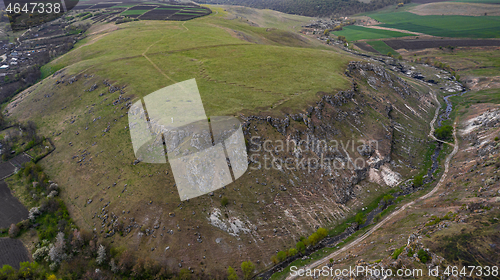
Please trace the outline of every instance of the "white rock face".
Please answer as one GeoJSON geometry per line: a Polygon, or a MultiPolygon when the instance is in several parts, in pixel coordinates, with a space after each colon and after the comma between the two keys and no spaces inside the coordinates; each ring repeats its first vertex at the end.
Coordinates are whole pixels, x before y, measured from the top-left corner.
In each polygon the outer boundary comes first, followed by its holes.
{"type": "Polygon", "coordinates": [[[228,233],[233,236],[238,236],[242,233],[247,234],[252,231],[248,228],[253,226],[247,221],[248,227],[237,217],[230,217],[226,219],[221,218],[221,211],[217,208],[213,208],[208,219],[210,224],[228,233]]]}

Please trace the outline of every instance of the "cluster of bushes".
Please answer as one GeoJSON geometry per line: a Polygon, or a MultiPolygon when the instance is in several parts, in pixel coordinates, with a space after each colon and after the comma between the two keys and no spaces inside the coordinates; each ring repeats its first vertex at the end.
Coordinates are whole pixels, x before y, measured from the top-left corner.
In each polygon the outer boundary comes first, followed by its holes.
{"type": "Polygon", "coordinates": [[[435,61],[434,64],[435,67],[438,68],[448,71],[452,70],[451,69],[451,67],[447,64],[437,61],[435,61]]]}
{"type": "Polygon", "coordinates": [[[404,251],[405,246],[402,247],[397,249],[392,253],[391,257],[395,260],[397,259],[400,254],[404,251]]]}
{"type": "MultiPolygon", "coordinates": [[[[252,278],[255,269],[255,265],[250,261],[246,261],[241,264],[241,268],[243,275],[243,279],[247,280],[252,278]]],[[[232,267],[228,267],[227,274],[227,279],[230,280],[238,280],[239,278],[236,272],[232,267]]]]}
{"type": "Polygon", "coordinates": [[[441,218],[437,217],[433,215],[431,218],[431,221],[430,221],[424,225],[427,226],[432,226],[441,222],[442,221],[446,220],[450,220],[456,216],[456,214],[451,213],[453,212],[448,212],[446,215],[441,218]]]}
{"type": "Polygon", "coordinates": [[[345,43],[347,43],[347,40],[345,36],[338,36],[337,39],[345,43]]]}
{"type": "MultiPolygon", "coordinates": [[[[427,251],[423,250],[425,249],[420,249],[417,253],[417,255],[420,261],[424,264],[428,262],[431,258],[427,251]]],[[[403,246],[403,247],[396,249],[391,256],[395,261],[398,257],[404,250],[406,246],[403,246]]],[[[411,249],[410,248],[407,254],[408,257],[412,257],[414,254],[413,250],[411,249]]]]}
{"type": "Polygon", "coordinates": [[[423,264],[424,262],[424,264],[428,262],[431,258],[427,251],[423,250],[425,249],[420,249],[417,253],[418,257],[423,264]]]}
{"type": "Polygon", "coordinates": [[[317,244],[326,237],[328,236],[328,231],[323,228],[319,228],[317,231],[306,238],[304,237],[300,237],[300,241],[296,243],[296,247],[283,251],[281,251],[271,257],[271,261],[276,264],[285,260],[289,257],[293,257],[299,253],[304,254],[307,247],[311,246],[315,246],[317,244]]]}
{"type": "Polygon", "coordinates": [[[10,280],[19,279],[38,279],[57,280],[57,277],[49,272],[45,267],[35,262],[34,263],[26,262],[21,262],[19,270],[17,270],[8,265],[4,265],[0,270],[0,279],[10,280]]]}

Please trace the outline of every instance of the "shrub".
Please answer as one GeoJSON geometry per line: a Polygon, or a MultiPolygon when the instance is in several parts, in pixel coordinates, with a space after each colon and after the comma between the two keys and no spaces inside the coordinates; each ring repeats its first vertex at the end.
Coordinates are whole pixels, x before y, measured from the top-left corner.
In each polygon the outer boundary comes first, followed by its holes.
{"type": "Polygon", "coordinates": [[[383,198],[383,201],[385,205],[389,204],[394,198],[395,197],[389,194],[387,196],[386,194],[383,198]]]}
{"type": "Polygon", "coordinates": [[[419,175],[415,176],[415,177],[413,181],[413,185],[416,187],[419,187],[423,185],[423,175],[419,175]]]}
{"type": "Polygon", "coordinates": [[[392,257],[395,261],[398,257],[403,251],[403,248],[405,247],[402,247],[397,249],[393,252],[392,257]]]}
{"type": "Polygon", "coordinates": [[[283,251],[279,251],[277,254],[277,257],[280,262],[284,261],[287,257],[287,253],[283,251]]]}
{"type": "Polygon", "coordinates": [[[224,207],[226,207],[229,203],[229,201],[227,197],[223,197],[221,201],[221,205],[224,207]]]}
{"type": "Polygon", "coordinates": [[[358,213],[355,217],[355,222],[359,225],[361,225],[365,223],[365,218],[364,214],[360,212],[361,213],[358,213]]]}
{"type": "Polygon", "coordinates": [[[229,265],[227,272],[228,276],[227,279],[230,280],[238,280],[238,275],[237,275],[235,270],[230,266],[229,265]]]}
{"type": "Polygon", "coordinates": [[[453,127],[449,125],[447,125],[436,129],[435,132],[435,136],[439,139],[445,141],[451,139],[453,134],[453,127]]]}
{"type": "Polygon", "coordinates": [[[320,241],[319,235],[316,233],[314,233],[308,237],[308,240],[310,244],[314,246],[315,245],[320,241]]]}
{"type": "Polygon", "coordinates": [[[321,240],[328,236],[328,231],[324,228],[319,228],[316,233],[317,233],[320,239],[321,240]]]}
{"type": "Polygon", "coordinates": [[[407,255],[408,257],[412,257],[414,253],[412,249],[410,248],[408,251],[407,255]]]}
{"type": "Polygon", "coordinates": [[[241,264],[241,268],[244,276],[244,279],[251,279],[251,277],[255,269],[255,265],[250,261],[246,261],[241,264]]]}
{"type": "Polygon", "coordinates": [[[305,244],[301,241],[299,241],[298,243],[297,241],[296,248],[297,250],[302,253],[305,253],[306,248],[305,244]]]}
{"type": "Polygon", "coordinates": [[[417,254],[419,259],[420,259],[421,262],[425,264],[426,263],[430,260],[430,256],[429,255],[424,249],[420,249],[417,254]]]}
{"type": "Polygon", "coordinates": [[[11,225],[8,232],[9,236],[9,237],[13,238],[17,237],[20,231],[18,226],[14,224],[11,224],[11,225]]]}

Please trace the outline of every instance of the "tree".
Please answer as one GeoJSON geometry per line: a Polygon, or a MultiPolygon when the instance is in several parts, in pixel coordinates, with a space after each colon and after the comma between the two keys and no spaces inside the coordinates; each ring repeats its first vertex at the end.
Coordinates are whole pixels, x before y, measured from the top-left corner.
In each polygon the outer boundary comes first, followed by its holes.
{"type": "Polygon", "coordinates": [[[228,275],[227,279],[230,280],[237,280],[239,279],[237,274],[235,270],[230,266],[231,267],[228,267],[227,273],[228,275]]]}
{"type": "Polygon", "coordinates": [[[64,232],[59,232],[56,238],[56,242],[50,247],[49,254],[50,259],[53,263],[58,264],[63,260],[67,257],[66,256],[64,252],[65,248],[64,232]]]}
{"type": "Polygon", "coordinates": [[[316,233],[314,233],[308,237],[308,242],[309,240],[310,244],[314,246],[315,245],[320,241],[319,235],[316,233]]]}
{"type": "Polygon", "coordinates": [[[274,256],[271,256],[271,260],[273,263],[274,264],[278,264],[279,262],[278,257],[276,255],[272,255],[274,256]]]}
{"type": "Polygon", "coordinates": [[[53,274],[52,274],[46,278],[48,279],[46,280],[57,280],[57,277],[53,274]]]}
{"type": "Polygon", "coordinates": [[[423,185],[423,177],[422,175],[419,175],[415,176],[415,177],[413,181],[413,185],[416,187],[419,187],[423,185]]]}
{"type": "Polygon", "coordinates": [[[244,276],[244,279],[250,279],[255,269],[255,265],[250,261],[246,261],[241,264],[241,268],[244,276]]]}
{"type": "Polygon", "coordinates": [[[301,241],[297,242],[296,246],[297,250],[303,254],[304,253],[305,253],[306,248],[305,244],[301,241]]]}
{"type": "Polygon", "coordinates": [[[134,265],[134,258],[132,254],[127,250],[126,251],[122,253],[118,264],[118,267],[121,272],[124,273],[130,270],[134,265]]]}
{"type": "Polygon", "coordinates": [[[431,257],[429,255],[424,249],[420,249],[417,253],[418,257],[419,258],[421,262],[425,264],[426,263],[430,260],[431,257]]]}
{"type": "Polygon", "coordinates": [[[106,251],[105,247],[101,244],[99,247],[97,254],[97,263],[98,265],[102,265],[105,264],[106,260],[106,251]]]}
{"type": "Polygon", "coordinates": [[[224,207],[226,207],[229,203],[228,199],[227,197],[223,197],[221,201],[221,205],[224,207]]]}
{"type": "Polygon", "coordinates": [[[4,266],[0,268],[0,278],[3,279],[17,279],[16,274],[17,274],[15,269],[9,265],[2,265],[4,266]]]}
{"type": "Polygon", "coordinates": [[[289,257],[290,256],[294,256],[298,253],[297,249],[293,248],[290,248],[288,252],[289,257]]]}
{"type": "Polygon", "coordinates": [[[436,138],[437,138],[444,141],[451,139],[453,134],[453,127],[449,125],[446,125],[436,129],[434,135],[435,133],[436,138]]]}
{"type": "Polygon", "coordinates": [[[389,194],[387,195],[385,195],[382,200],[383,200],[384,206],[386,206],[391,203],[394,198],[395,197],[389,194]]]}
{"type": "Polygon", "coordinates": [[[359,225],[361,225],[365,223],[365,218],[363,213],[362,212],[358,213],[355,217],[355,222],[359,225]]]}
{"type": "Polygon", "coordinates": [[[328,236],[328,231],[324,228],[319,228],[316,233],[317,233],[320,239],[321,240],[328,236]]]}
{"type": "Polygon", "coordinates": [[[11,225],[8,232],[9,236],[9,237],[14,238],[18,236],[16,235],[18,235],[20,231],[19,227],[15,224],[11,224],[11,225]]]}
{"type": "Polygon", "coordinates": [[[278,259],[280,262],[284,261],[287,257],[287,253],[284,251],[279,251],[277,254],[278,259]]]}

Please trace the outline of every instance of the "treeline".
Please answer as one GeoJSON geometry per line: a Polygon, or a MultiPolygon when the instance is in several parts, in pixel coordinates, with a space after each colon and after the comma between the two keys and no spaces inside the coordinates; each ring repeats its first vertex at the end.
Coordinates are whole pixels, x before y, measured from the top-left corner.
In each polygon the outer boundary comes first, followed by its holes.
{"type": "Polygon", "coordinates": [[[307,247],[316,245],[323,239],[328,236],[328,231],[323,228],[319,228],[316,232],[312,234],[308,237],[301,237],[300,240],[296,244],[295,248],[291,248],[287,250],[281,251],[271,257],[271,261],[275,264],[284,261],[289,257],[293,257],[299,253],[304,254],[306,251],[307,247]]]}
{"type": "Polygon", "coordinates": [[[240,5],[262,9],[271,9],[286,13],[315,17],[345,16],[363,12],[373,11],[390,5],[402,3],[409,3],[411,0],[398,1],[400,0],[374,0],[369,3],[364,3],[357,0],[276,0],[272,1],[266,0],[201,0],[200,3],[211,4],[240,5]]]}

